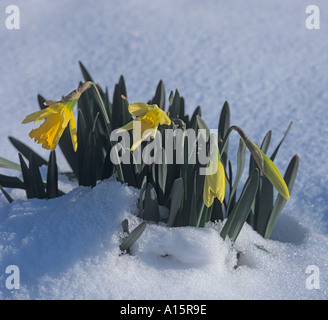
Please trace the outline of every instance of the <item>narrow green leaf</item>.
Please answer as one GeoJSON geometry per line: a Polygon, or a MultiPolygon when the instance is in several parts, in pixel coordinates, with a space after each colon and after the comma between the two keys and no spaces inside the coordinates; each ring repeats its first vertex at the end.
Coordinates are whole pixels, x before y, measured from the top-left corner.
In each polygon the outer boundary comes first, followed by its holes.
{"type": "Polygon", "coordinates": [[[112,129],[114,130],[122,126],[123,124],[123,109],[121,93],[120,87],[117,83],[115,86],[113,97],[112,110],[112,129]]]}
{"type": "Polygon", "coordinates": [[[272,132],[270,129],[265,136],[262,142],[260,149],[266,154],[268,150],[270,144],[272,133],[272,132]]]}
{"type": "Polygon", "coordinates": [[[96,174],[97,173],[96,168],[96,142],[95,135],[93,131],[92,130],[89,134],[88,140],[84,156],[83,162],[82,183],[80,182],[81,185],[94,187],[96,184],[97,179],[96,174]]]}
{"type": "MultiPolygon", "coordinates": [[[[226,100],[221,110],[218,128],[218,141],[219,150],[221,150],[224,137],[226,136],[228,129],[230,126],[230,108],[229,104],[226,100]]],[[[221,156],[221,161],[225,169],[227,161],[228,155],[228,144],[221,156]]],[[[227,139],[227,143],[229,142],[227,139]]]]}
{"type": "Polygon", "coordinates": [[[29,172],[28,170],[29,178],[29,184],[31,184],[33,191],[34,196],[33,197],[40,199],[45,199],[46,197],[46,193],[44,185],[39,168],[37,161],[34,154],[32,153],[31,153],[29,161],[29,172]]]}
{"type": "Polygon", "coordinates": [[[146,227],[147,223],[144,221],[138,225],[122,242],[120,246],[119,245],[120,250],[125,251],[130,249],[133,244],[137,241],[144,231],[146,227]]]}
{"type": "Polygon", "coordinates": [[[122,225],[123,231],[124,232],[129,234],[130,233],[129,228],[129,224],[127,219],[125,219],[122,221],[122,225]]]}
{"type": "Polygon", "coordinates": [[[184,118],[185,120],[185,102],[184,97],[181,96],[180,99],[179,117],[179,118],[183,120],[184,118]]]}
{"type": "Polygon", "coordinates": [[[4,168],[11,169],[19,171],[21,171],[20,165],[4,158],[0,157],[0,167],[4,168]]]}
{"type": "Polygon", "coordinates": [[[146,188],[145,195],[144,208],[144,212],[143,219],[145,220],[149,220],[153,221],[158,222],[160,221],[160,217],[159,210],[158,201],[155,189],[154,188],[151,183],[147,183],[146,188]]]}
{"type": "MultiPolygon", "coordinates": [[[[107,134],[109,138],[111,133],[111,132],[110,128],[114,129],[114,127],[111,127],[110,124],[109,116],[108,116],[104,102],[102,98],[96,85],[92,85],[92,93],[93,97],[95,100],[101,115],[103,119],[105,124],[105,129],[107,130],[107,134]]],[[[84,95],[86,93],[85,91],[84,95]]]]}
{"type": "Polygon", "coordinates": [[[35,151],[28,147],[28,146],[17,139],[13,137],[9,136],[8,138],[10,141],[21,154],[27,159],[29,159],[31,154],[34,154],[35,158],[35,160],[38,166],[46,165],[48,164],[46,160],[36,153],[35,151]]]}
{"type": "Polygon", "coordinates": [[[237,155],[237,165],[236,176],[234,182],[232,186],[231,193],[230,192],[227,208],[227,212],[229,216],[231,203],[233,201],[239,182],[242,176],[243,170],[244,170],[245,162],[246,146],[243,140],[243,139],[240,138],[240,140],[237,155]]]}
{"type": "Polygon", "coordinates": [[[201,108],[202,107],[198,106],[197,107],[194,111],[190,120],[187,127],[190,128],[196,128],[196,124],[197,120],[196,118],[197,116],[201,117],[202,115],[201,108]]]}
{"type": "Polygon", "coordinates": [[[28,199],[34,198],[35,197],[34,192],[34,190],[30,180],[30,176],[29,169],[24,160],[22,155],[19,152],[19,157],[22,174],[24,182],[24,188],[26,191],[26,195],[28,199]]]}
{"type": "Polygon", "coordinates": [[[140,218],[144,219],[144,205],[145,197],[147,182],[147,176],[144,176],[142,182],[140,191],[140,195],[138,200],[139,216],[140,218]]]}
{"type": "Polygon", "coordinates": [[[49,199],[58,197],[58,171],[56,159],[56,155],[55,151],[51,151],[50,154],[49,159],[49,163],[47,173],[47,198],[49,199]]]}
{"type": "Polygon", "coordinates": [[[156,89],[155,95],[151,101],[151,104],[157,104],[160,109],[165,110],[165,98],[166,100],[165,93],[165,88],[164,83],[161,79],[156,89]]]}
{"type": "Polygon", "coordinates": [[[228,236],[232,242],[235,242],[250,212],[251,207],[256,195],[257,190],[259,181],[259,173],[258,169],[255,169],[251,176],[248,179],[246,183],[239,199],[230,215],[227,220],[220,234],[224,240],[228,236]]]}
{"type": "Polygon", "coordinates": [[[79,65],[83,76],[85,80],[85,81],[89,81],[94,82],[92,78],[89,73],[85,67],[82,63],[83,62],[79,61],[79,65]]]}
{"type": "Polygon", "coordinates": [[[168,111],[171,118],[179,118],[180,110],[180,95],[178,90],[176,89],[173,99],[172,103],[169,107],[168,111]]]}
{"type": "Polygon", "coordinates": [[[120,88],[121,94],[125,96],[127,99],[128,95],[127,97],[127,92],[125,82],[124,77],[122,74],[119,79],[119,82],[118,83],[120,88]]]}
{"type": "MultiPolygon", "coordinates": [[[[278,194],[268,222],[266,228],[264,236],[264,238],[270,238],[272,232],[275,224],[282,210],[286,203],[286,200],[279,194],[278,194]]],[[[291,160],[286,170],[284,177],[284,179],[288,187],[289,191],[290,194],[292,191],[297,174],[299,165],[299,156],[295,155],[291,160]]]]}
{"type": "Polygon", "coordinates": [[[48,107],[44,105],[44,103],[46,100],[42,95],[38,94],[37,97],[38,103],[41,110],[45,109],[46,108],[48,107]]]}
{"type": "Polygon", "coordinates": [[[11,203],[14,201],[12,198],[0,184],[0,189],[10,204],[11,203]]]}
{"type": "Polygon", "coordinates": [[[273,162],[278,152],[281,145],[287,136],[289,132],[293,122],[291,121],[282,139],[274,151],[270,158],[273,162]]]}
{"type": "Polygon", "coordinates": [[[256,222],[255,230],[260,234],[261,234],[263,237],[265,232],[270,215],[272,211],[273,205],[273,186],[271,182],[264,176],[262,176],[260,182],[261,186],[258,200],[258,204],[257,213],[255,217],[255,224],[256,222]]]}
{"type": "MultiPolygon", "coordinates": [[[[266,154],[268,150],[269,145],[271,140],[272,132],[273,131],[269,130],[263,139],[260,149],[266,154]]],[[[250,158],[249,167],[249,174],[250,174],[256,169],[254,168],[259,168],[253,156],[251,154],[250,158]]]]}
{"type": "MultiPolygon", "coordinates": [[[[65,158],[76,176],[78,175],[77,153],[74,151],[71,139],[70,130],[69,132],[69,127],[66,127],[58,144],[65,158]]],[[[79,144],[78,147],[79,149],[79,144]]]]}
{"type": "Polygon", "coordinates": [[[10,188],[25,189],[25,187],[24,183],[21,178],[0,174],[0,185],[5,188],[10,188]]]}
{"type": "Polygon", "coordinates": [[[179,178],[174,181],[171,192],[171,199],[169,217],[167,222],[167,226],[170,227],[174,226],[175,220],[181,206],[182,201],[183,197],[183,182],[182,178],[179,178]]]}

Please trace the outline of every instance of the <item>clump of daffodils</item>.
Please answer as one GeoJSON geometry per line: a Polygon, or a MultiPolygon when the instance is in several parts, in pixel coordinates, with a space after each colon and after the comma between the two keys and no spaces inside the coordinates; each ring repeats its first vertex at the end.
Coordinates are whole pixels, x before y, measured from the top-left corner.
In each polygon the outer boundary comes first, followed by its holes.
{"type": "MultiPolygon", "coordinates": [[[[159,205],[165,205],[169,210],[169,217],[165,221],[168,226],[205,226],[207,222],[227,219],[222,237],[229,236],[234,242],[244,222],[249,222],[253,228],[265,237],[269,237],[275,222],[285,203],[289,198],[296,176],[299,158],[294,155],[283,177],[271,158],[237,126],[230,126],[230,110],[227,101],[222,109],[219,124],[219,138],[207,140],[201,144],[205,152],[211,150],[209,163],[182,163],[177,161],[173,163],[142,163],[141,165],[132,163],[115,163],[110,156],[116,152],[115,146],[111,138],[114,129],[118,128],[118,133],[132,130],[133,142],[123,151],[133,158],[133,151],[138,148],[143,151],[150,139],[155,139],[157,132],[168,129],[194,130],[196,137],[198,130],[209,130],[202,118],[199,106],[191,117],[185,114],[184,98],[176,91],[170,95],[168,112],[165,112],[165,89],[162,80],[158,85],[155,95],[148,103],[138,102],[129,105],[123,76],[115,87],[113,103],[109,101],[108,92],[95,85],[85,68],[80,65],[86,81],[59,101],[46,100],[40,110],[29,115],[23,120],[23,124],[44,121],[39,127],[31,130],[29,136],[46,150],[50,150],[53,161],[48,163],[53,183],[48,183],[47,189],[52,190],[50,186],[55,185],[57,173],[54,152],[61,138],[67,148],[61,148],[80,185],[95,186],[97,181],[105,179],[115,174],[117,180],[140,189],[140,196],[138,205],[140,218],[147,220],[160,221],[159,205]],[[228,136],[232,130],[236,130],[241,137],[237,158],[237,169],[232,182],[232,170],[227,150],[228,136]],[[246,146],[257,166],[252,161],[252,170],[238,198],[236,190],[244,169],[246,146]],[[79,114],[78,128],[72,111],[83,93],[92,86],[94,87],[93,94],[87,94],[79,102],[79,114]],[[279,192],[275,202],[273,198],[273,187],[279,192]],[[62,134],[68,126],[71,137],[62,134]],[[199,173],[205,168],[205,175],[199,173]],[[78,140],[81,141],[78,153],[78,140]]],[[[45,185],[40,176],[37,183],[18,180],[14,181],[0,175],[0,186],[25,188],[45,185]]],[[[184,149],[184,139],[180,140],[176,139],[172,148],[173,154],[181,154],[187,159],[188,148],[184,149]]],[[[36,180],[39,157],[30,157],[29,173],[24,175],[36,180]]],[[[13,164],[0,157],[0,165],[20,170],[22,166],[13,164]]],[[[130,234],[129,243],[139,237],[145,226],[144,222],[134,235],[130,234]]],[[[168,145],[164,145],[163,150],[168,150],[168,145]]],[[[53,196],[58,196],[59,192],[55,192],[53,196]]]]}

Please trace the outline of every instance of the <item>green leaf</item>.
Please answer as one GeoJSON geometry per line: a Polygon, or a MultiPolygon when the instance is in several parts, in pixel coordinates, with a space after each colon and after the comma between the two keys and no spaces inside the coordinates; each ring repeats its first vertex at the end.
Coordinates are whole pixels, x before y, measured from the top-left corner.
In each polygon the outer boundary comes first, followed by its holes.
{"type": "Polygon", "coordinates": [[[24,160],[22,155],[19,152],[19,157],[22,174],[24,182],[24,188],[26,191],[26,195],[28,199],[34,198],[34,190],[30,180],[30,176],[29,169],[24,160]]]}
{"type": "Polygon", "coordinates": [[[243,190],[239,199],[230,215],[227,220],[220,234],[223,239],[225,239],[227,235],[231,240],[233,242],[235,242],[248,216],[253,202],[255,198],[258,186],[259,180],[259,173],[258,169],[255,169],[251,176],[250,176],[246,182],[243,190]]]}
{"type": "Polygon", "coordinates": [[[34,154],[33,153],[30,155],[29,164],[29,169],[28,174],[30,182],[29,183],[32,187],[34,196],[32,197],[40,199],[45,199],[46,197],[46,193],[43,181],[40,172],[38,164],[34,154]]]}
{"type": "Polygon", "coordinates": [[[89,134],[88,140],[84,156],[83,162],[82,183],[80,182],[81,185],[94,187],[96,184],[97,179],[96,174],[97,174],[96,167],[96,142],[95,135],[93,131],[92,130],[89,134]]]}
{"type": "Polygon", "coordinates": [[[122,242],[120,246],[119,245],[120,250],[125,251],[129,250],[133,244],[137,241],[144,231],[146,227],[147,223],[144,221],[136,227],[122,242]]]}
{"type": "MultiPolygon", "coordinates": [[[[280,213],[286,203],[286,200],[279,194],[278,194],[268,222],[266,228],[264,236],[264,238],[270,238],[272,231],[280,213]]],[[[297,174],[299,165],[299,156],[295,155],[291,160],[286,170],[284,177],[284,179],[288,187],[289,190],[289,194],[292,191],[297,174]]]]}
{"type": "Polygon", "coordinates": [[[123,107],[121,93],[122,95],[120,87],[117,83],[115,86],[113,97],[112,110],[112,128],[113,130],[118,128],[122,126],[123,124],[123,107]]]}
{"type": "Polygon", "coordinates": [[[178,90],[176,89],[172,102],[172,104],[170,105],[168,110],[170,118],[179,118],[180,110],[180,95],[178,90]]]}
{"type": "Polygon", "coordinates": [[[243,139],[240,138],[239,146],[237,154],[237,167],[236,176],[234,182],[232,186],[231,192],[229,196],[229,199],[227,207],[227,215],[229,215],[230,214],[231,204],[234,198],[240,179],[241,179],[245,164],[246,145],[243,140],[243,139]]]}
{"type": "MultiPolygon", "coordinates": [[[[92,93],[93,97],[95,100],[101,115],[103,119],[105,124],[105,128],[107,132],[108,137],[110,137],[111,131],[112,130],[109,130],[111,127],[110,124],[109,116],[108,116],[104,102],[99,92],[98,88],[94,85],[92,85],[92,93]]],[[[113,130],[115,128],[113,127],[112,127],[113,130]]],[[[84,95],[86,93],[85,91],[84,95]]]]}
{"type": "MultiPolygon", "coordinates": [[[[66,127],[58,144],[64,156],[71,168],[75,175],[78,176],[78,172],[77,153],[74,151],[71,139],[70,130],[69,132],[69,127],[66,127]]],[[[79,144],[78,147],[79,149],[79,144]]]]}
{"type": "Polygon", "coordinates": [[[263,237],[265,232],[270,215],[272,211],[273,205],[273,186],[271,182],[264,176],[262,176],[260,182],[261,187],[259,188],[260,192],[259,195],[257,212],[255,217],[255,224],[256,222],[255,230],[260,234],[261,234],[263,237]]]}
{"type": "Polygon", "coordinates": [[[291,121],[282,139],[274,151],[270,158],[273,162],[278,152],[281,145],[287,136],[289,132],[293,122],[291,121]]]}
{"type": "Polygon", "coordinates": [[[10,204],[11,203],[14,201],[11,197],[1,185],[0,184],[0,189],[10,204]]]}
{"type": "Polygon", "coordinates": [[[25,189],[25,187],[24,183],[21,178],[9,176],[1,174],[0,175],[0,185],[5,188],[10,188],[25,189]]]}
{"type": "Polygon", "coordinates": [[[149,220],[153,221],[158,222],[160,221],[160,217],[159,210],[157,195],[155,190],[151,183],[147,183],[145,193],[144,210],[143,219],[145,220],[149,220]]]}
{"type": "Polygon", "coordinates": [[[89,73],[85,67],[82,63],[83,62],[79,61],[79,65],[83,76],[85,80],[85,81],[89,81],[94,82],[92,78],[89,73]]]}
{"type": "Polygon", "coordinates": [[[183,120],[184,118],[185,120],[185,102],[184,97],[180,97],[180,103],[179,114],[179,118],[183,120]]]}
{"type": "MultiPolygon", "coordinates": [[[[269,130],[263,139],[260,149],[266,154],[271,140],[272,132],[273,131],[269,130]]],[[[259,168],[253,156],[251,154],[250,158],[249,167],[249,174],[250,174],[256,169],[254,168],[259,168]]]]}
{"type": "Polygon", "coordinates": [[[124,77],[122,74],[119,79],[119,82],[118,83],[120,88],[121,94],[125,96],[127,99],[128,95],[127,97],[127,92],[125,82],[124,77]]]}
{"type": "Polygon", "coordinates": [[[4,158],[0,157],[0,167],[4,168],[11,169],[19,171],[21,171],[20,165],[4,158]]]}
{"type": "Polygon", "coordinates": [[[138,199],[139,217],[143,219],[144,217],[144,204],[146,193],[147,180],[147,176],[144,176],[143,179],[141,186],[139,199],[138,199]]]}
{"type": "Polygon", "coordinates": [[[29,159],[31,154],[34,154],[35,160],[38,166],[46,165],[48,164],[47,161],[30,148],[28,146],[17,139],[13,137],[10,136],[8,137],[10,141],[21,154],[27,159],[29,159]]]}
{"type": "Polygon", "coordinates": [[[199,106],[198,105],[194,112],[188,124],[188,128],[196,128],[196,124],[197,120],[196,118],[197,116],[201,117],[202,113],[201,111],[201,107],[199,106]]]}
{"type": "MultiPolygon", "coordinates": [[[[219,121],[218,130],[218,142],[219,150],[221,150],[222,145],[224,137],[226,136],[228,129],[230,126],[230,108],[229,104],[226,100],[222,108],[219,121]]],[[[228,144],[221,156],[221,163],[222,161],[224,167],[226,167],[227,160],[228,156],[228,144]]]]}
{"type": "Polygon", "coordinates": [[[125,218],[122,222],[123,233],[124,232],[129,234],[130,233],[129,228],[128,220],[126,219],[125,218]]]}
{"type": "Polygon", "coordinates": [[[44,103],[46,100],[42,95],[38,94],[37,97],[39,106],[42,111],[44,109],[48,107],[44,105],[44,103]]]}
{"type": "Polygon", "coordinates": [[[161,79],[156,89],[155,95],[151,101],[151,104],[157,104],[160,109],[165,110],[165,97],[166,99],[165,92],[165,88],[164,83],[161,79]]]}
{"type": "Polygon", "coordinates": [[[47,198],[49,199],[58,197],[58,171],[56,159],[56,155],[55,151],[51,151],[50,154],[49,159],[49,163],[47,173],[47,198]]]}
{"type": "Polygon", "coordinates": [[[180,209],[182,203],[183,195],[183,182],[182,178],[179,178],[174,181],[171,192],[171,200],[169,216],[167,223],[167,227],[171,227],[174,225],[176,217],[180,209]]]}

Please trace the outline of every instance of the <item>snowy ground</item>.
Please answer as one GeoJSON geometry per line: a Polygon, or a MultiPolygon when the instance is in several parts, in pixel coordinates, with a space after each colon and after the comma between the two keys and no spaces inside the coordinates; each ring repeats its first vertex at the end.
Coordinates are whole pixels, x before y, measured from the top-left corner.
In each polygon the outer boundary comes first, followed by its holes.
{"type": "MultiPolygon", "coordinates": [[[[171,0],[81,1],[56,1],[18,0],[14,3],[20,8],[20,30],[8,30],[5,25],[6,15],[5,10],[11,1],[2,1],[0,5],[0,74],[2,78],[0,93],[2,104],[0,123],[0,155],[17,162],[17,153],[6,137],[11,135],[25,142],[47,158],[47,153],[28,138],[31,126],[20,124],[25,115],[38,109],[36,96],[39,92],[48,99],[59,99],[73,89],[82,78],[78,65],[80,59],[97,82],[111,90],[122,73],[125,77],[130,102],[145,101],[152,97],[159,79],[163,79],[168,92],[177,88],[185,98],[189,114],[198,105],[202,105],[204,121],[212,128],[216,128],[221,108],[225,100],[230,102],[233,123],[239,125],[259,144],[268,129],[273,129],[273,146],[278,143],[291,120],[293,126],[275,161],[283,172],[294,153],[300,155],[300,168],[292,195],[278,221],[271,240],[264,240],[246,225],[233,248],[219,237],[220,223],[204,229],[186,228],[169,229],[162,225],[150,224],[133,248],[132,255],[120,255],[121,222],[127,217],[132,227],[141,222],[136,216],[138,191],[113,181],[102,182],[92,190],[88,188],[76,188],[62,198],[51,200],[26,200],[22,192],[14,190],[10,193],[17,201],[10,205],[0,195],[0,299],[271,299],[328,299],[328,175],[326,161],[328,81],[328,6],[327,1],[274,0],[222,1],[171,0]],[[320,30],[308,30],[305,26],[305,8],[313,3],[320,8],[320,30]],[[8,290],[5,285],[7,265],[18,265],[20,272],[20,290],[8,290]],[[320,272],[320,289],[307,289],[308,265],[315,265],[320,272]],[[242,252],[237,268],[236,251],[242,252]]],[[[68,166],[58,151],[58,162],[62,170],[67,170],[68,166]]],[[[68,191],[73,187],[66,181],[61,181],[61,187],[68,191]]],[[[236,136],[231,142],[238,143],[236,136]]]]}

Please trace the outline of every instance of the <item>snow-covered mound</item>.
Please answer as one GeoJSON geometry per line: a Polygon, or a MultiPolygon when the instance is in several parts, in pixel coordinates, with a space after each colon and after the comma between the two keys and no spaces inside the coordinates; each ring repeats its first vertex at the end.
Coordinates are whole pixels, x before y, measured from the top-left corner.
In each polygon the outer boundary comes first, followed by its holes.
{"type": "Polygon", "coordinates": [[[327,294],[325,287],[328,279],[324,271],[320,276],[320,289],[307,289],[306,280],[310,275],[305,272],[308,265],[316,264],[323,269],[328,262],[325,256],[327,243],[326,237],[312,233],[291,218],[284,218],[289,226],[286,233],[292,242],[285,242],[264,239],[246,225],[234,246],[228,241],[223,241],[219,234],[222,224],[210,224],[205,228],[184,227],[180,228],[168,228],[163,224],[149,223],[141,237],[133,246],[130,254],[124,254],[118,249],[124,235],[121,224],[124,219],[128,219],[131,230],[141,222],[136,216],[138,190],[110,180],[99,183],[94,189],[83,187],[77,187],[63,197],[51,200],[17,200],[13,204],[2,205],[0,221],[0,260],[2,266],[15,265],[20,269],[20,290],[9,289],[4,285],[10,274],[2,273],[1,278],[1,299],[266,299],[302,299],[325,298],[327,294]]]}

